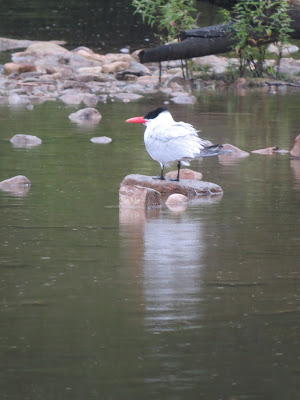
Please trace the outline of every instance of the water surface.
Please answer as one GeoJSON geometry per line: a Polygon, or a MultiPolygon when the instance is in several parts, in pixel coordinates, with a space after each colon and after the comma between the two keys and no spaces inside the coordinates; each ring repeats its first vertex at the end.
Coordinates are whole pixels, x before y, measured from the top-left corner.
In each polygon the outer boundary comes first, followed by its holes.
{"type": "MultiPolygon", "coordinates": [[[[98,105],[103,118],[96,126],[79,126],[69,121],[68,115],[75,110],[54,101],[31,109],[0,106],[0,137],[1,145],[0,178],[4,179],[20,174],[27,175],[33,186],[25,193],[0,192],[1,224],[0,378],[2,398],[11,400],[62,399],[297,399],[299,395],[299,243],[300,162],[290,160],[289,155],[271,156],[252,155],[236,163],[221,163],[216,157],[193,163],[192,168],[203,173],[204,179],[221,185],[224,191],[223,198],[203,199],[179,213],[166,208],[151,211],[118,209],[118,189],[123,178],[129,173],[158,174],[159,165],[146,154],[143,142],[143,127],[124,123],[127,118],[143,114],[161,104],[163,98],[150,98],[139,103],[112,103],[98,105]],[[16,132],[37,135],[44,143],[36,148],[22,149],[13,147],[9,140],[16,132]],[[106,135],[114,140],[108,145],[92,144],[90,137],[106,135]]],[[[227,91],[219,93],[201,93],[195,106],[169,106],[176,120],[186,120],[202,130],[201,136],[215,142],[229,142],[247,151],[273,145],[288,150],[299,131],[299,92],[273,95],[251,91],[242,95],[227,91]]]]}

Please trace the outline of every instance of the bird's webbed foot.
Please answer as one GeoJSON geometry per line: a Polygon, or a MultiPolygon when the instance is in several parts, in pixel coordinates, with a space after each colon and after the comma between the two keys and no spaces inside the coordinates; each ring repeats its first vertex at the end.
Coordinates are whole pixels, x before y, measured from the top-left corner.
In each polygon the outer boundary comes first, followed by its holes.
{"type": "Polygon", "coordinates": [[[151,178],[154,178],[152,179],[161,180],[166,180],[165,177],[161,176],[156,176],[151,178]]]}

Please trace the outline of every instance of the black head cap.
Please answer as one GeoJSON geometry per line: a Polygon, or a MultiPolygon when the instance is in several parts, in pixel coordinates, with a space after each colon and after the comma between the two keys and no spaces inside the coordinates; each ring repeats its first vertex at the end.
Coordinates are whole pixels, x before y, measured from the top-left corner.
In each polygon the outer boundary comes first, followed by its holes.
{"type": "Polygon", "coordinates": [[[151,111],[144,116],[144,119],[148,120],[156,118],[159,114],[165,111],[168,111],[168,109],[164,107],[160,107],[156,109],[152,111],[151,111]]]}

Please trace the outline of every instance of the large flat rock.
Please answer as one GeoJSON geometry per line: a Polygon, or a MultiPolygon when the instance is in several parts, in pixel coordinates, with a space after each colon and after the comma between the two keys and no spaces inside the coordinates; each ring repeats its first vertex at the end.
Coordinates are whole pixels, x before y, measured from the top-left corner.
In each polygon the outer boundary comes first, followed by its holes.
{"type": "Polygon", "coordinates": [[[162,181],[148,176],[140,175],[136,174],[132,174],[125,177],[121,184],[121,189],[123,185],[124,186],[136,186],[149,188],[161,193],[162,199],[166,199],[170,194],[178,193],[186,196],[190,199],[196,198],[198,196],[222,195],[223,193],[222,189],[219,185],[209,182],[200,181],[196,180],[183,180],[178,182],[169,180],[167,179],[162,181]]]}

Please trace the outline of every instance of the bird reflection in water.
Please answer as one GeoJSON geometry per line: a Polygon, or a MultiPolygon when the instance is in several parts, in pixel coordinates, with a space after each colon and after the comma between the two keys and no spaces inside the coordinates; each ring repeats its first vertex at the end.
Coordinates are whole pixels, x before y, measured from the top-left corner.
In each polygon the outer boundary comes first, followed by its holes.
{"type": "MultiPolygon", "coordinates": [[[[150,330],[159,331],[179,329],[191,329],[196,327],[197,315],[199,311],[198,305],[201,300],[201,291],[202,257],[205,250],[205,243],[203,239],[203,226],[200,220],[193,219],[193,213],[183,212],[173,212],[167,209],[158,210],[120,209],[120,230],[123,242],[124,256],[132,260],[134,254],[137,268],[143,273],[142,280],[145,311],[145,324],[150,330]]],[[[220,201],[217,198],[210,201],[220,201]]],[[[209,202],[207,198],[203,201],[209,202]]]]}

